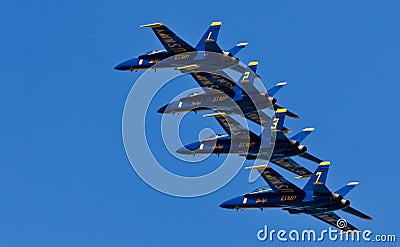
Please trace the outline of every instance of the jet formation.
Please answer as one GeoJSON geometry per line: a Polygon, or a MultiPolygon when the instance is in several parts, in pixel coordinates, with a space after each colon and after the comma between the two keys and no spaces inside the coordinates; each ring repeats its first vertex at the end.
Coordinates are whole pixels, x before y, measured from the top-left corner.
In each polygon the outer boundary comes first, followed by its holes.
{"type": "Polygon", "coordinates": [[[159,114],[174,114],[190,112],[213,111],[203,116],[214,118],[225,132],[212,137],[187,144],[180,148],[175,152],[190,155],[212,154],[219,155],[237,155],[242,156],[249,160],[264,160],[266,164],[249,166],[245,168],[256,170],[270,187],[260,187],[254,191],[223,202],[221,208],[241,210],[248,209],[280,208],[292,214],[307,214],[340,229],[345,233],[360,230],[349,223],[344,226],[337,225],[340,218],[335,212],[340,210],[367,220],[373,219],[350,206],[350,201],[344,198],[359,182],[350,182],[340,189],[334,192],[328,189],[325,184],[331,162],[319,158],[309,152],[309,148],[302,143],[307,136],[313,132],[314,128],[306,127],[293,136],[286,136],[290,131],[284,124],[286,117],[300,119],[299,115],[278,104],[275,95],[288,83],[282,80],[264,92],[254,86],[255,80],[261,78],[257,73],[258,61],[250,61],[245,67],[240,65],[237,53],[247,46],[248,42],[239,42],[233,47],[225,51],[216,43],[222,23],[214,20],[194,47],[182,39],[164,24],[160,23],[147,24],[140,27],[150,27],[163,46],[165,50],[153,50],[149,52],[127,60],[115,66],[115,70],[126,71],[133,71],[155,69],[172,68],[190,75],[203,91],[186,96],[162,106],[157,110],[159,114]],[[309,179],[303,189],[290,182],[272,168],[270,164],[280,167],[295,174],[297,179],[309,179]],[[243,117],[259,126],[262,130],[260,134],[256,134],[247,127],[238,122],[234,117],[243,117]],[[293,159],[298,156],[317,164],[317,169],[313,173],[293,159]],[[229,68],[241,75],[237,80],[223,71],[229,68]]]}

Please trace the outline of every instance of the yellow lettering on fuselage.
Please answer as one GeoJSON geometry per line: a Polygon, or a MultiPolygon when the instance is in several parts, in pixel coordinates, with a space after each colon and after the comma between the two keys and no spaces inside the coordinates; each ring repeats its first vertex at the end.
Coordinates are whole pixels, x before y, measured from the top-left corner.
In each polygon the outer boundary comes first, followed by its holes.
{"type": "Polygon", "coordinates": [[[224,101],[229,98],[227,95],[218,95],[220,96],[216,96],[213,98],[213,102],[219,102],[224,101]]]}
{"type": "Polygon", "coordinates": [[[265,198],[260,198],[262,199],[258,198],[256,201],[256,203],[266,203],[267,201],[267,199],[265,198]]]}
{"type": "Polygon", "coordinates": [[[191,106],[196,106],[201,105],[201,101],[193,101],[191,104],[191,106]]]}
{"type": "Polygon", "coordinates": [[[174,60],[185,60],[189,59],[190,55],[186,54],[179,54],[174,56],[174,60]]]}
{"type": "Polygon", "coordinates": [[[239,145],[240,148],[245,147],[250,148],[248,147],[253,147],[255,144],[255,142],[240,142],[239,145]]]}
{"type": "Polygon", "coordinates": [[[296,200],[297,196],[295,195],[284,195],[282,196],[281,197],[281,201],[291,201],[296,200]]]}
{"type": "Polygon", "coordinates": [[[224,145],[220,144],[221,145],[214,145],[213,149],[223,149],[224,145]]]}

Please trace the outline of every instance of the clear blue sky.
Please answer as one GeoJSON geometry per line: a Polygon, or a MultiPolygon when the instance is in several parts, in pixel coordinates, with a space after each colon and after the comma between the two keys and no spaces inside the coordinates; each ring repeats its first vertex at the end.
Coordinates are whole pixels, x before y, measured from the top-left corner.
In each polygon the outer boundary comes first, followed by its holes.
{"type": "MultiPolygon", "coordinates": [[[[334,190],[351,180],[360,180],[360,185],[348,196],[354,207],[372,216],[374,221],[364,221],[342,212],[338,213],[362,229],[370,229],[377,233],[398,233],[398,178],[400,169],[397,160],[399,141],[398,123],[400,55],[399,14],[400,4],[396,1],[232,1],[228,4],[211,1],[184,2],[148,1],[5,1],[0,8],[1,43],[0,78],[2,89],[0,93],[1,110],[0,147],[0,246],[192,246],[248,246],[264,246],[273,244],[258,242],[255,234],[264,224],[277,229],[327,228],[325,224],[307,216],[292,216],[278,209],[236,212],[218,208],[222,201],[265,184],[260,180],[253,184],[247,182],[248,173],[244,170],[230,183],[218,192],[198,198],[185,199],[168,196],[149,187],[135,174],[125,154],[121,131],[122,114],[125,100],[133,83],[141,73],[125,73],[112,70],[117,63],[161,46],[152,31],[138,28],[142,24],[160,21],[166,24],[189,43],[195,44],[212,20],[223,20],[219,40],[221,47],[229,48],[239,41],[249,41],[249,46],[239,54],[241,61],[259,60],[259,73],[268,88],[278,81],[287,80],[289,84],[277,95],[279,102],[300,115],[300,120],[287,120],[287,126],[295,132],[306,126],[314,126],[317,130],[304,142],[312,153],[332,162],[327,186],[334,190]]],[[[182,133],[184,142],[196,140],[200,129],[207,126],[224,133],[213,119],[203,119],[200,115],[188,114],[182,133]]],[[[188,80],[181,90],[196,86],[194,80],[188,80]]],[[[174,166],[173,159],[160,151],[160,158],[171,159],[170,167],[174,166]]],[[[311,170],[314,164],[298,159],[311,170]]],[[[212,157],[206,165],[210,166],[219,159],[212,157]]],[[[328,242],[324,246],[337,246],[328,242]]],[[[160,119],[156,112],[153,119],[160,119]]]]}

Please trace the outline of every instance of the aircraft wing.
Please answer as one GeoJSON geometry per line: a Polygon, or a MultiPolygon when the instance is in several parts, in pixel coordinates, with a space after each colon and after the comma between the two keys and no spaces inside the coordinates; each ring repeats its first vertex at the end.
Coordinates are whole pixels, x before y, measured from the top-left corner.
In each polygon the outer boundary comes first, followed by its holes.
{"type": "Polygon", "coordinates": [[[267,165],[261,165],[257,166],[254,166],[246,167],[246,169],[256,169],[261,175],[267,183],[275,192],[286,193],[296,192],[303,193],[303,190],[302,190],[298,187],[287,180],[281,175],[269,166],[267,165]]]}
{"type": "Polygon", "coordinates": [[[236,137],[239,138],[245,136],[250,136],[248,137],[252,140],[256,140],[261,138],[260,137],[251,131],[244,127],[230,116],[228,114],[222,113],[213,113],[211,114],[206,114],[203,116],[208,117],[214,117],[225,131],[228,134],[232,137],[236,137]]]}
{"type": "Polygon", "coordinates": [[[166,26],[164,24],[160,23],[154,23],[152,24],[141,25],[140,27],[150,27],[153,31],[164,47],[167,51],[168,52],[175,54],[179,54],[180,53],[196,51],[197,50],[180,38],[166,26]]]}
{"type": "Polygon", "coordinates": [[[301,154],[298,156],[302,156],[300,157],[307,159],[316,163],[319,164],[324,161],[312,155],[307,152],[306,152],[301,154]]]}
{"type": "Polygon", "coordinates": [[[349,206],[348,207],[341,209],[346,212],[354,215],[366,220],[371,220],[373,219],[369,216],[361,212],[356,209],[353,208],[349,206]]]}
{"type": "Polygon", "coordinates": [[[244,114],[245,118],[248,119],[253,122],[263,127],[265,127],[271,119],[267,114],[262,111],[245,111],[244,114]]]}
{"type": "Polygon", "coordinates": [[[194,72],[190,74],[192,75],[192,76],[199,85],[200,86],[204,89],[210,88],[221,91],[222,92],[228,95],[229,97],[234,98],[235,94],[234,88],[236,84],[230,79],[228,75],[224,76],[223,76],[216,74],[204,72],[194,72]]]}
{"type": "Polygon", "coordinates": [[[195,72],[191,73],[192,76],[201,87],[206,88],[212,88],[223,92],[233,99],[234,98],[241,99],[246,96],[251,96],[254,92],[254,94],[258,94],[259,92],[253,83],[255,75],[251,68],[251,63],[249,63],[249,67],[245,68],[243,73],[238,82],[236,82],[228,75],[222,71],[217,72],[219,73],[195,72]]]}
{"type": "Polygon", "coordinates": [[[336,214],[332,212],[326,212],[328,213],[312,214],[312,216],[333,226],[342,230],[343,230],[344,233],[348,233],[352,231],[359,231],[359,229],[358,229],[349,223],[344,227],[342,228],[338,227],[338,220],[343,219],[336,214]]]}
{"type": "Polygon", "coordinates": [[[312,172],[307,169],[299,164],[297,162],[290,158],[287,158],[283,159],[269,161],[276,165],[281,167],[289,171],[298,175],[299,176],[295,178],[297,179],[311,177],[312,173],[312,172]]]}

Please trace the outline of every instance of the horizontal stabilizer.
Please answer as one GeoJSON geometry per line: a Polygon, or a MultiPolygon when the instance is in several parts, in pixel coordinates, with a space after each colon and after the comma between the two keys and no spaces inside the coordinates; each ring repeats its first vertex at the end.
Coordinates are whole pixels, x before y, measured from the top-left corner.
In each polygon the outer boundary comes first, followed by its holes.
{"type": "Polygon", "coordinates": [[[349,206],[350,207],[347,207],[343,209],[342,210],[346,212],[354,215],[366,220],[371,220],[373,219],[369,216],[349,206]]]}
{"type": "Polygon", "coordinates": [[[347,184],[335,192],[335,193],[339,194],[343,196],[347,195],[349,192],[359,184],[359,182],[351,182],[347,184]]]}
{"type": "MultiPolygon", "coordinates": [[[[286,112],[286,116],[297,119],[301,118],[300,117],[300,116],[288,110],[286,112]]],[[[274,105],[274,110],[280,109],[281,108],[285,108],[277,104],[274,105]]]]}
{"type": "Polygon", "coordinates": [[[302,131],[292,137],[291,139],[296,141],[300,143],[310,134],[314,131],[314,128],[304,128],[302,131]]]}
{"type": "Polygon", "coordinates": [[[281,82],[278,83],[274,86],[268,90],[268,94],[271,96],[274,96],[279,90],[283,88],[283,86],[287,85],[287,82],[283,82],[285,81],[281,82]]]}
{"type": "Polygon", "coordinates": [[[230,53],[234,56],[235,55],[245,47],[249,44],[246,42],[240,42],[242,43],[238,43],[237,45],[227,51],[230,53]]]}

